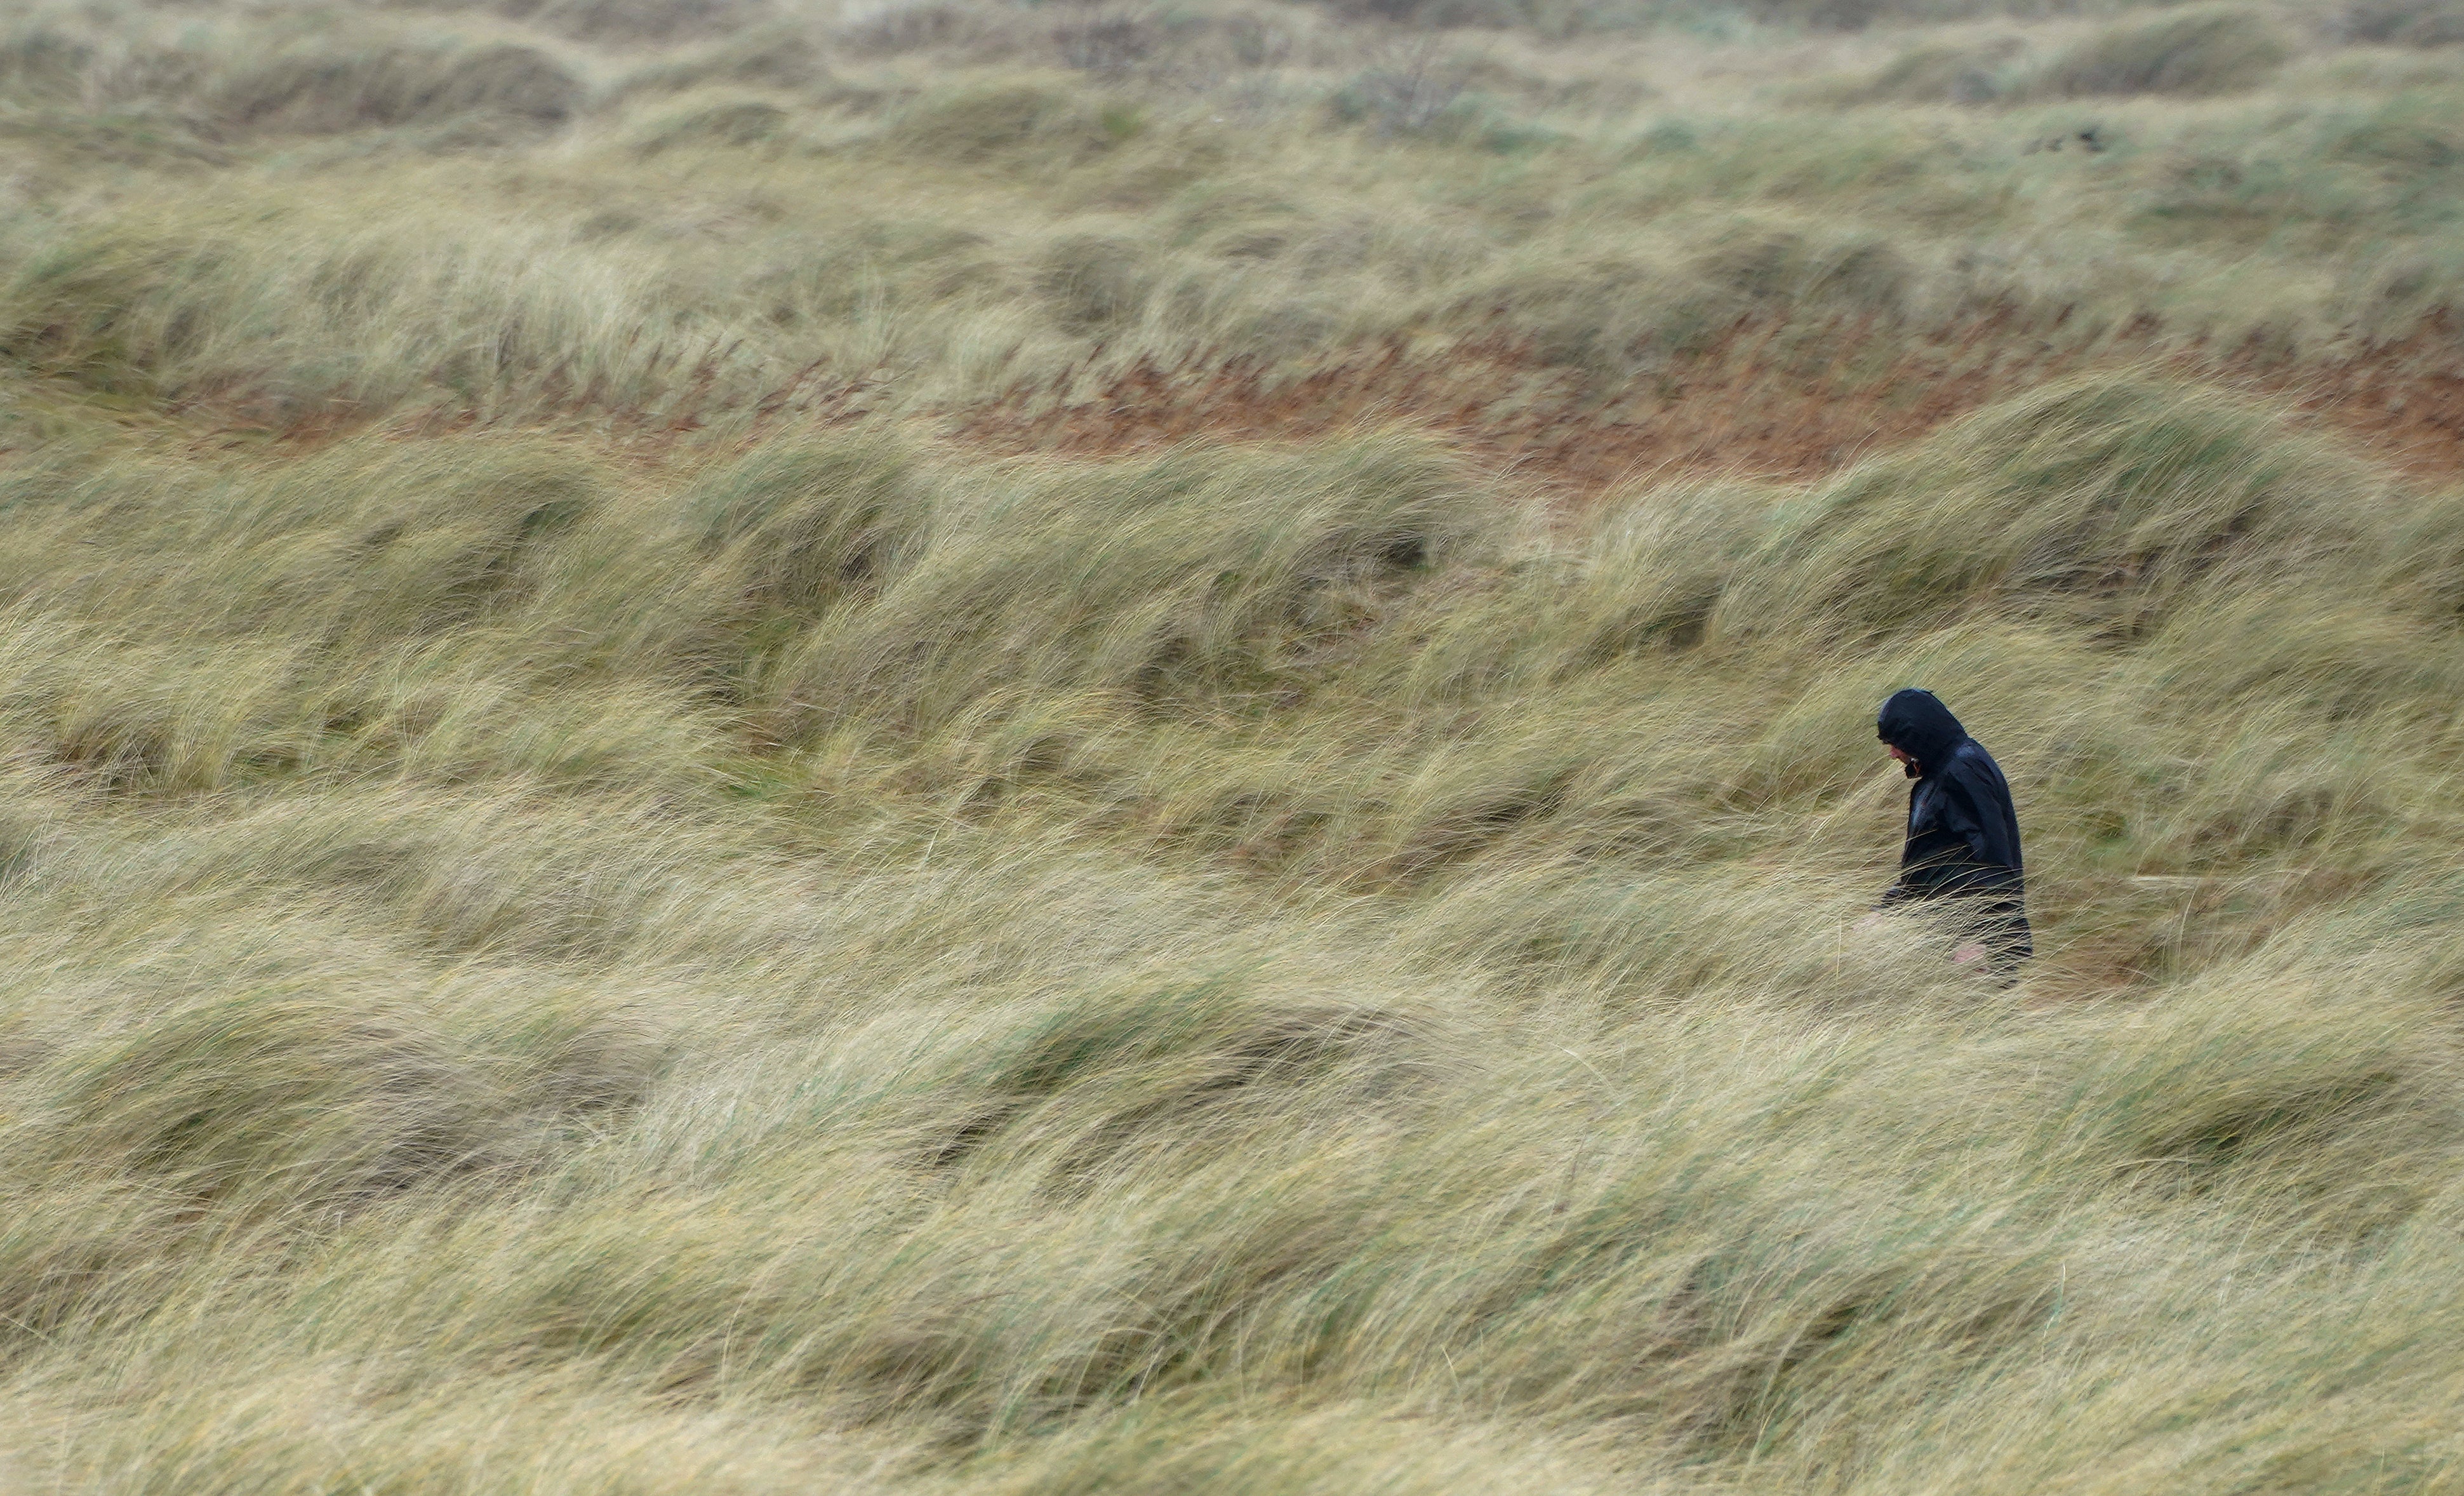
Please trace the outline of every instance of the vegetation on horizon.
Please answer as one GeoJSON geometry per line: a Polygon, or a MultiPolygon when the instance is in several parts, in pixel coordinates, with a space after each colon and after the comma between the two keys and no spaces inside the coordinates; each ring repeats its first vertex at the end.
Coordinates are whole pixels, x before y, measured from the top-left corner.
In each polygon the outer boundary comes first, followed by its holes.
{"type": "Polygon", "coordinates": [[[2380,44],[2304,49],[2302,33],[2407,34],[2395,24],[2215,6],[1798,42],[1613,32],[1556,46],[1519,32],[1420,33],[1289,6],[1193,12],[938,5],[715,31],[738,6],[648,52],[641,17],[694,17],[691,6],[543,6],[523,30],[480,11],[268,6],[221,17],[94,5],[35,12],[0,39],[0,132],[17,157],[0,233],[0,354],[101,391],[205,408],[280,429],[400,412],[496,421],[569,416],[740,427],[749,417],[1097,402],[1127,373],[1239,370],[1271,384],[1396,355],[1414,378],[1496,363],[1483,404],[1609,420],[1727,358],[1878,396],[1896,383],[1964,381],[2066,353],[2180,357],[2219,368],[2315,364],[2405,347],[2445,371],[2464,159],[2464,53],[2380,44]],[[1723,81],[1747,66],[1775,70],[1758,86],[1723,81]]]}

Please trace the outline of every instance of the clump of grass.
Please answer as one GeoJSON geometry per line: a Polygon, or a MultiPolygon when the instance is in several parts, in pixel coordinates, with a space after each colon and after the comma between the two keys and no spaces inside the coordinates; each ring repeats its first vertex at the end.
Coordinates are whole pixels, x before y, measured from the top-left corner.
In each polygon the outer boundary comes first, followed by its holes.
{"type": "Polygon", "coordinates": [[[698,103],[652,120],[636,136],[634,148],[647,157],[678,148],[698,146],[747,147],[780,141],[789,128],[790,117],[785,109],[762,99],[737,99],[698,103]]]}
{"type": "Polygon", "coordinates": [[[74,96],[98,58],[97,49],[85,39],[71,33],[40,24],[21,25],[0,38],[0,97],[26,99],[60,99],[74,96]]]}
{"type": "Polygon", "coordinates": [[[768,0],[493,0],[498,13],[525,20],[580,40],[621,44],[675,42],[755,27],[777,14],[768,0]]]}
{"type": "Polygon", "coordinates": [[[1061,61],[1071,68],[1106,77],[1124,76],[1155,55],[1167,42],[1165,28],[1155,15],[1136,10],[1111,10],[1091,3],[1069,6],[1053,25],[1052,41],[1061,61]]]}
{"type": "Polygon", "coordinates": [[[2289,41],[2270,21],[2255,12],[2231,9],[2198,9],[2151,20],[2120,23],[2058,55],[2034,81],[2035,91],[2057,97],[2155,94],[2202,96],[2228,93],[2255,86],[2293,55],[2289,41]]]}
{"type": "Polygon", "coordinates": [[[1060,325],[1074,332],[1102,331],[1140,315],[1155,283],[1153,251],[1136,241],[1114,235],[1078,234],[1049,245],[1036,273],[1035,288],[1049,300],[1060,325]]]}
{"type": "MultiPolygon", "coordinates": [[[[672,341],[628,319],[639,303],[641,267],[627,272],[572,245],[516,230],[458,242],[419,241],[344,213],[300,244],[301,255],[275,261],[251,256],[248,231],[224,221],[121,234],[107,230],[61,239],[12,266],[15,316],[1,338],[11,354],[111,389],[149,387],[191,395],[213,391],[257,403],[276,420],[331,408],[337,401],[399,406],[429,392],[487,401],[540,380],[597,398],[647,391],[639,378],[674,361],[708,363],[719,352],[703,337],[678,329],[672,341]],[[298,358],[270,366],[224,340],[253,322],[258,336],[277,327],[298,358]]],[[[274,208],[274,212],[319,211],[313,204],[274,208]]]]}
{"type": "Polygon", "coordinates": [[[1444,55],[1435,40],[1398,49],[1394,57],[1354,77],[1336,95],[1332,103],[1339,119],[1367,121],[1381,134],[1423,134],[1448,121],[1463,107],[1471,79],[1470,68],[1463,59],[1444,55]]]}
{"type": "Polygon", "coordinates": [[[2023,47],[2015,38],[1998,38],[1985,42],[1961,46],[1930,46],[1912,49],[1880,70],[1857,92],[1863,100],[1982,104],[2001,99],[2015,83],[2013,63],[2023,47]]]}
{"type": "Polygon", "coordinates": [[[429,50],[379,43],[361,49],[300,49],[228,76],[210,95],[210,108],[234,127],[299,134],[334,134],[357,129],[436,123],[474,115],[537,125],[556,125],[569,119],[583,102],[583,87],[574,76],[538,49],[514,45],[429,50]]]}
{"type": "Polygon", "coordinates": [[[2320,454],[2263,437],[2244,410],[2184,399],[2162,386],[2102,381],[2047,390],[1947,432],[1919,458],[1873,463],[1838,480],[1776,546],[1774,557],[1804,547],[1806,572],[1790,582],[1767,559],[1756,567],[1777,587],[1726,613],[1744,627],[1767,627],[1791,615],[1903,622],[1926,610],[1960,605],[1983,588],[2048,596],[2059,609],[2109,613],[2116,627],[2136,628],[2188,587],[2217,585],[2216,568],[2232,566],[2230,586],[2278,586],[2326,554],[2387,566],[2396,559],[2385,549],[2400,496],[2320,454]],[[2333,493],[2333,508],[2312,507],[2333,493]]]}
{"type": "Polygon", "coordinates": [[[887,139],[898,148],[935,161],[975,166],[1030,152],[1072,162],[1108,149],[1119,137],[1118,127],[1109,127],[1103,112],[1080,94],[1031,82],[1009,82],[971,88],[922,100],[891,122],[887,139]]]}
{"type": "Polygon", "coordinates": [[[807,92],[828,81],[831,77],[825,53],[808,31],[799,28],[758,28],[716,41],[685,55],[654,62],[627,75],[618,89],[619,95],[681,92],[694,88],[730,85],[807,92]]]}
{"type": "Polygon", "coordinates": [[[1155,697],[1199,689],[1265,690],[1307,653],[1334,645],[1363,617],[1374,617],[1380,588],[1424,568],[1479,534],[1477,511],[1456,473],[1431,451],[1378,440],[1294,461],[1171,457],[1138,470],[1061,474],[940,507],[924,545],[909,548],[875,598],[829,619],[784,660],[779,690],[787,710],[819,726],[872,715],[930,728],[1038,693],[1099,692],[1155,697]]]}
{"type": "Polygon", "coordinates": [[[827,441],[772,443],[702,477],[682,496],[700,549],[715,557],[753,606],[816,618],[840,598],[873,587],[911,565],[930,537],[934,514],[950,500],[916,456],[894,442],[858,437],[827,441]]]}
{"type": "Polygon", "coordinates": [[[2445,0],[2363,0],[2344,11],[2341,23],[2345,33],[2355,39],[2383,44],[2427,48],[2464,44],[2464,9],[2445,0]]]}
{"type": "Polygon", "coordinates": [[[961,46],[996,38],[1008,39],[1008,32],[998,13],[957,0],[897,0],[893,3],[861,9],[844,16],[831,36],[839,49],[863,57],[893,56],[932,49],[961,46]]]}

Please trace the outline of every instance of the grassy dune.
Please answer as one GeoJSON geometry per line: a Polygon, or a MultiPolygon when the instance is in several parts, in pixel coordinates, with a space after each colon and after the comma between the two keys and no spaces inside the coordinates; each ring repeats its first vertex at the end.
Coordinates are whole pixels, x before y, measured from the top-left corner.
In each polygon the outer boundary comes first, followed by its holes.
{"type": "Polygon", "coordinates": [[[1912,379],[1958,383],[2103,352],[2243,371],[2394,356],[2454,373],[2447,313],[2464,283],[2464,55],[2440,47],[2321,44],[2365,24],[2348,14],[2215,8],[1798,38],[1758,22],[1596,33],[1551,45],[1524,31],[1412,32],[1289,8],[1185,12],[939,5],[673,38],[519,29],[482,11],[119,11],[99,3],[22,19],[0,44],[0,133],[18,158],[0,246],[0,353],[99,390],[206,407],[278,428],[387,412],[734,426],[766,415],[1097,402],[1132,370],[1185,378],[1234,367],[1271,385],[1373,359],[1401,358],[1407,384],[1484,360],[1507,366],[1468,398],[1490,409],[1612,415],[1744,356],[1777,380],[1816,378],[1886,402],[1912,379]]]}
{"type": "Polygon", "coordinates": [[[1121,11],[552,0],[490,8],[61,8],[0,39],[0,1488],[144,1492],[2177,1492],[2464,1489],[2464,495],[2452,455],[2376,443],[2250,389],[2373,359],[2425,401],[2450,365],[2463,67],[2436,6],[1992,15],[1815,7],[1121,11]],[[2039,958],[2009,992],[1965,979],[1920,923],[1856,927],[1895,857],[1903,786],[1871,737],[1875,703],[1909,682],[1940,690],[2011,771],[2026,829],[2039,958]],[[1536,418],[1582,442],[1753,348],[1752,379],[1894,398],[1909,367],[1986,387],[1976,408],[1802,481],[1667,470],[1576,493],[1492,459],[1482,433],[1536,418]],[[1130,370],[1166,399],[1229,368],[1273,387],[1378,358],[1397,384],[1476,391],[1452,419],[1067,457],[983,443],[991,411],[1101,422],[1130,370]]]}

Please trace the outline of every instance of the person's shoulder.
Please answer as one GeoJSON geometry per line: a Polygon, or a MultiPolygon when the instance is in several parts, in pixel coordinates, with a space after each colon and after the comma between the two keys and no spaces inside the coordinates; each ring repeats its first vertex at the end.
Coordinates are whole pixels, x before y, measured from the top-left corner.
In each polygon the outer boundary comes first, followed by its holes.
{"type": "Polygon", "coordinates": [[[1983,746],[1971,737],[1964,740],[1953,753],[1951,765],[1954,778],[1980,780],[1989,784],[1999,785],[2004,780],[1998,764],[1983,746]]]}

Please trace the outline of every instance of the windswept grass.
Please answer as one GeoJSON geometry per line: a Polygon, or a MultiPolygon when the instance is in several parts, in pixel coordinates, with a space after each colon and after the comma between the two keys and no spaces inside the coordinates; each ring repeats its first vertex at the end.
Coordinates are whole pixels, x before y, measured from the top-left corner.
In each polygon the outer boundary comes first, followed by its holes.
{"type": "Polygon", "coordinates": [[[892,6],[621,0],[154,9],[97,0],[0,27],[0,1488],[137,1492],[1838,1493],[2434,1491],[2464,1485],[2464,499],[2453,453],[2369,444],[2373,424],[2449,433],[2463,65],[2431,6],[1982,14],[1968,5],[892,6]],[[1859,924],[1896,856],[1904,788],[1871,737],[1875,704],[1908,683],[1941,691],[2017,786],[2039,957],[2007,991],[1965,979],[1921,916],[1859,924]],[[1840,395],[1867,423],[1793,482],[1735,457],[1577,486],[1561,453],[1773,391],[1840,395]],[[1324,434],[1269,441],[1280,401],[1324,434]]]}
{"type": "MultiPolygon", "coordinates": [[[[2456,297],[2460,70],[2449,55],[2357,47],[2301,59],[2303,36],[2361,23],[2213,6],[2098,20],[1910,33],[1913,45],[1836,41],[1760,87],[1707,87],[1704,47],[1630,39],[1553,47],[1521,34],[1421,34],[1295,10],[1042,20],[1015,7],[824,19],[802,11],[643,51],[510,21],[407,11],[317,20],[285,11],[106,29],[46,10],[0,40],[0,127],[24,155],[0,241],[0,352],[19,365],[287,429],[412,411],[442,422],[582,418],[687,428],[806,412],[1097,409],[1130,380],[1243,376],[1269,387],[1393,360],[1393,388],[1475,364],[1524,384],[1508,407],[1614,421],[1697,377],[1822,378],[1859,397],[1900,376],[1947,385],[2007,361],[2176,358],[2191,368],[2329,370],[2397,348],[2438,368],[2456,297]],[[1147,38],[1108,62],[1086,51],[1113,19],[1147,38]],[[920,28],[911,47],[866,39],[891,23],[920,28]]],[[[1709,53],[1736,67],[1771,50],[1709,53]]]]}
{"type": "Polygon", "coordinates": [[[2359,1471],[2357,1489],[2435,1487],[2456,1457],[2455,1208],[2464,1095],[2444,994],[2452,982],[2464,495],[2413,488],[2248,406],[2161,382],[2054,386],[1817,486],[1639,486],[1567,526],[1526,528],[1491,481],[1401,436],[1075,465],[994,464],[917,435],[859,429],[618,472],[573,441],[460,434],[215,454],[23,410],[6,485],[9,840],[5,1293],[9,1466],[23,1482],[189,1489],[2144,1489],[2236,1490],[2359,1471]],[[1882,690],[1917,678],[1946,692],[2022,787],[2042,958],[2013,994],[1965,987],[1923,929],[1850,932],[1890,855],[1898,781],[1876,771],[1867,714],[1882,690]]]}
{"type": "Polygon", "coordinates": [[[2218,8],[2189,10],[2155,20],[2114,27],[2064,53],[2050,65],[2036,86],[2055,96],[2158,94],[2203,95],[2242,91],[2263,80],[2292,55],[2290,40],[2263,17],[2249,11],[2218,8]]]}

